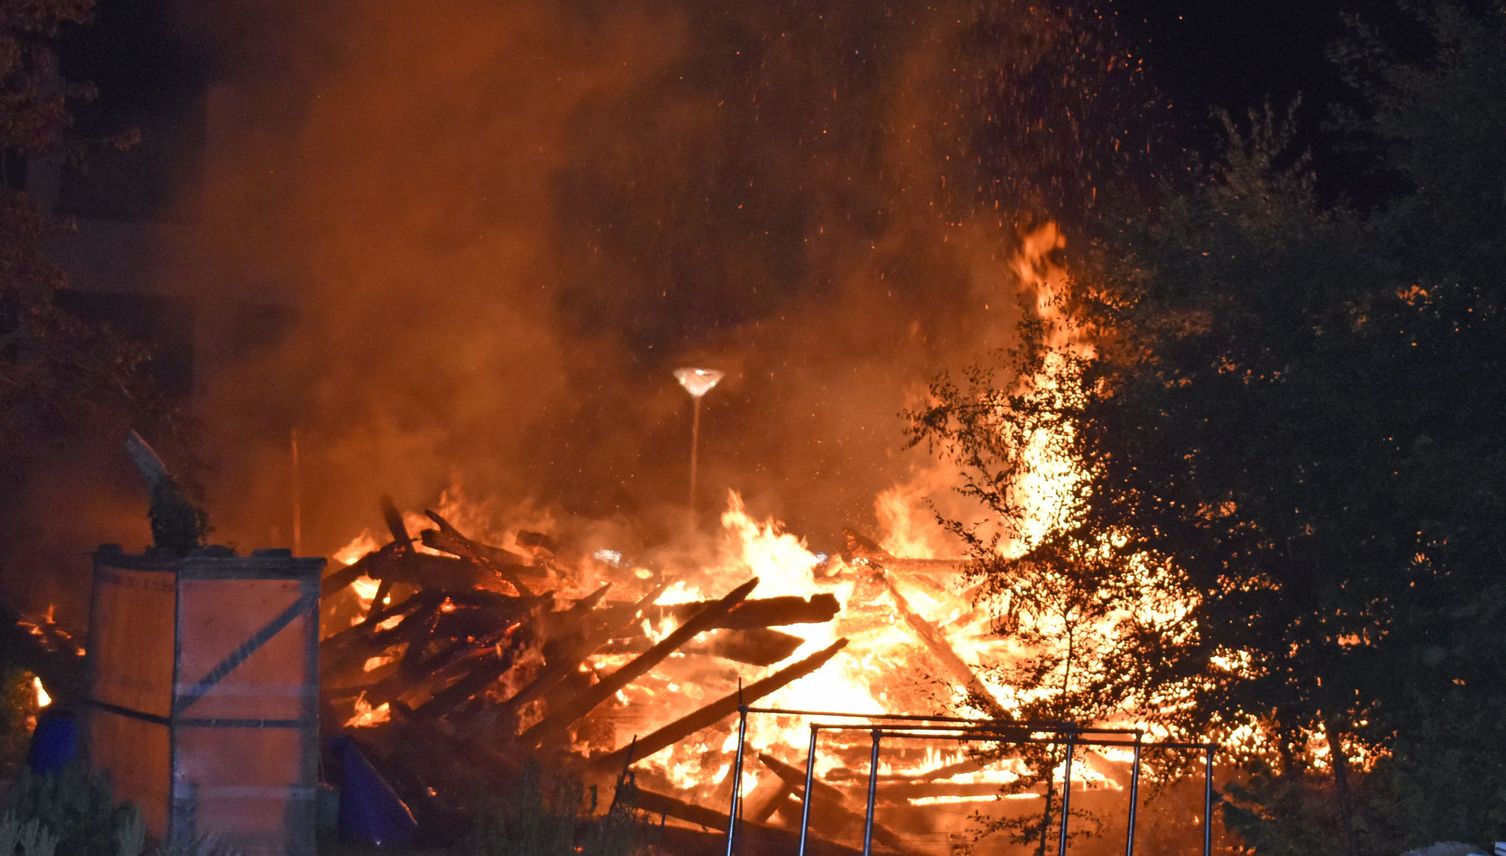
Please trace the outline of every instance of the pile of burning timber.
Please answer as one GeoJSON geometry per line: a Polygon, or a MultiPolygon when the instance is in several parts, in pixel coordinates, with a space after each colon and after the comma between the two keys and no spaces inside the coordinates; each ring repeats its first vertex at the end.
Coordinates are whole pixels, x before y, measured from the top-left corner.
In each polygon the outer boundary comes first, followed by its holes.
{"type": "MultiPolygon", "coordinates": [[[[389,499],[381,503],[391,542],[326,575],[323,586],[326,634],[321,647],[321,686],[326,726],[349,734],[426,825],[447,830],[478,810],[477,798],[506,791],[529,762],[568,766],[580,778],[607,786],[633,764],[710,728],[731,729],[737,710],[819,670],[849,643],[845,637],[777,669],[805,642],[780,627],[829,623],[845,634],[835,595],[753,597],[758,581],[751,578],[715,599],[658,605],[666,585],[621,570],[622,582],[639,593],[634,600],[613,600],[611,582],[580,596],[575,563],[563,560],[549,536],[525,531],[514,536],[521,553],[469,538],[437,512],[425,512],[433,527],[413,535],[389,499]],[[681,680],[695,680],[725,666],[725,661],[766,668],[766,674],[681,716],[663,715],[664,704],[625,704],[630,692],[656,669],[671,668],[681,680]],[[357,582],[378,584],[368,604],[344,593],[357,582]],[[673,626],[662,638],[652,628],[673,626]]],[[[762,774],[757,791],[747,797],[739,826],[740,852],[790,852],[801,811],[804,772],[765,752],[753,752],[762,774]]],[[[887,598],[931,660],[986,707],[998,707],[940,631],[912,609],[880,563],[903,564],[860,536],[848,533],[849,567],[863,568],[864,598],[887,598]]],[[[666,778],[638,774],[637,808],[707,829],[706,844],[726,825],[725,799],[698,799],[666,778]]],[[[862,808],[835,786],[816,784],[812,805],[813,827],[832,839],[855,841],[862,831],[862,808]]],[[[905,852],[901,837],[879,826],[874,839],[881,849],[905,852]]],[[[923,775],[910,782],[910,791],[945,793],[948,786],[923,775]]],[[[955,572],[955,562],[910,563],[919,571],[955,572]]],[[[706,779],[715,778],[726,758],[706,758],[706,779]]],[[[812,852],[847,853],[849,848],[825,840],[812,852]]]]}

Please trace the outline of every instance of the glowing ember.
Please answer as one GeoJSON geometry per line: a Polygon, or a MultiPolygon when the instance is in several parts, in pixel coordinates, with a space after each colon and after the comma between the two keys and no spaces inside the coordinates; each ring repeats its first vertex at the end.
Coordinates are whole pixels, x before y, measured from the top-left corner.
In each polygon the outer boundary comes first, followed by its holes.
{"type": "Polygon", "coordinates": [[[396,659],[392,656],[382,655],[378,655],[369,658],[363,663],[363,672],[371,672],[391,663],[396,659]]]}
{"type": "Polygon", "coordinates": [[[365,693],[363,691],[356,699],[354,703],[354,715],[343,724],[348,728],[358,728],[369,727],[388,722],[390,718],[389,703],[384,703],[374,708],[366,699],[365,693]]]}
{"type": "Polygon", "coordinates": [[[48,706],[52,703],[52,699],[46,690],[40,677],[33,676],[32,685],[37,708],[44,708],[48,706]]]}
{"type": "Polygon", "coordinates": [[[367,577],[360,577],[351,584],[351,590],[356,594],[360,601],[363,609],[368,608],[375,597],[380,587],[380,581],[367,577]]]}

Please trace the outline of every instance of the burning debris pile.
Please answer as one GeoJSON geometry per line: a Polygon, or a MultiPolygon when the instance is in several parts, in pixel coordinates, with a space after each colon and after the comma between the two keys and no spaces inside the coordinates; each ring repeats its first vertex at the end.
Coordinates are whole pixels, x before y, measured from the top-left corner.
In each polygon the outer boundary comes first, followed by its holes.
{"type": "MultiPolygon", "coordinates": [[[[561,766],[603,788],[632,767],[639,809],[708,831],[725,829],[734,728],[740,703],[881,713],[888,705],[938,708],[958,699],[935,694],[944,685],[1000,717],[1005,709],[912,598],[951,597],[940,577],[956,575],[956,561],[896,559],[862,536],[849,532],[843,559],[810,553],[792,537],[754,526],[744,553],[801,548],[770,563],[745,554],[745,569],[762,576],[700,587],[632,564],[609,550],[578,558],[540,532],[517,531],[513,551],[469,537],[434,510],[417,537],[390,501],[383,500],[390,540],[326,576],[321,675],[325,725],[352,737],[424,822],[455,829],[452,819],[473,816],[478,795],[504,793],[530,762],[561,766]],[[928,671],[929,694],[905,696],[905,674],[928,671]],[[792,560],[812,583],[796,594],[786,578],[792,560]]],[[[746,846],[789,847],[800,822],[805,728],[793,718],[771,716],[750,722],[740,837],[746,846]]],[[[931,828],[920,806],[997,792],[999,778],[981,775],[978,763],[930,750],[896,748],[885,775],[887,816],[908,831],[931,828]]],[[[855,734],[852,745],[822,748],[831,761],[812,803],[812,828],[836,842],[861,839],[863,778],[868,742],[855,734]]],[[[880,825],[875,839],[882,848],[903,852],[908,842],[880,825]]],[[[952,627],[986,627],[986,615],[959,616],[954,609],[952,627]]],[[[750,535],[736,503],[722,523],[750,535]]]]}
{"type": "Polygon", "coordinates": [[[84,696],[86,644],[79,636],[56,621],[55,607],[49,607],[44,614],[20,616],[8,615],[9,621],[0,621],[0,643],[12,663],[33,675],[33,690],[38,707],[46,707],[55,695],[70,702],[84,696]]]}

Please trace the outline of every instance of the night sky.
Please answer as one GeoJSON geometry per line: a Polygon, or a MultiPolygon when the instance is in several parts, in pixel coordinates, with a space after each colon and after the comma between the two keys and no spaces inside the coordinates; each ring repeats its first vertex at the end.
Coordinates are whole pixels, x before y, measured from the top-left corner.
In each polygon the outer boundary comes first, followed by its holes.
{"type": "MultiPolygon", "coordinates": [[[[797,102],[754,133],[739,136],[741,117],[757,111],[704,111],[707,123],[672,126],[694,104],[713,105],[724,89],[735,97],[760,92],[748,73],[722,57],[740,44],[758,46],[768,27],[798,29],[811,53],[765,71],[774,95],[802,94],[806,70],[861,93],[866,80],[882,75],[859,61],[838,60],[830,45],[863,45],[862,34],[824,32],[799,5],[727,6],[646,2],[639,6],[662,18],[694,21],[682,70],[710,79],[656,78],[650,48],[629,59],[640,64],[623,77],[644,84],[615,91],[602,104],[575,104],[568,123],[553,131],[562,162],[539,210],[554,212],[565,266],[537,277],[558,284],[537,307],[561,313],[561,341],[589,340],[605,347],[604,373],[582,349],[579,368],[566,403],[517,405],[524,414],[548,413],[517,442],[551,452],[527,456],[545,473],[530,481],[559,487],[566,505],[593,515],[621,510],[663,494],[667,482],[679,496],[679,460],[663,461],[661,450],[680,446],[682,399],[663,379],[680,360],[739,362],[744,378],[721,389],[715,404],[733,415],[711,420],[708,430],[737,435],[717,438],[727,480],[756,498],[761,478],[788,521],[825,532],[861,515],[888,473],[869,464],[902,444],[896,404],[843,398],[864,384],[899,394],[900,360],[873,360],[871,341],[843,343],[816,328],[823,313],[840,314],[850,331],[913,318],[885,335],[906,341],[916,375],[922,378],[985,334],[984,315],[961,309],[971,295],[967,270],[945,259],[947,234],[893,216],[882,169],[871,168],[848,187],[829,180],[821,151],[843,170],[858,149],[828,148],[808,131],[828,118],[868,131],[874,111],[828,107],[836,98],[797,102]],[[878,281],[864,310],[832,309],[848,276],[878,281]],[[854,250],[881,245],[892,234],[893,259],[858,257],[854,250]],[[762,431],[734,429],[772,411],[783,421],[762,431]],[[863,217],[840,233],[825,232],[822,218],[863,217]],[[757,176],[746,214],[730,209],[757,176]],[[803,485],[816,482],[845,497],[846,506],[803,485]],[[727,38],[709,33],[705,22],[729,24],[727,38]],[[752,475],[738,462],[767,461],[752,475]],[[633,267],[643,246],[649,257],[640,269],[633,267]],[[637,413],[626,432],[620,413],[637,413]],[[575,445],[555,449],[563,434],[575,445]],[[812,353],[830,352],[825,366],[812,353]],[[671,241],[654,247],[663,231],[671,241]],[[809,61],[833,66],[810,70],[809,61]]],[[[207,33],[221,14],[248,16],[241,26],[259,26],[256,4],[213,13],[163,0],[99,0],[96,24],[72,32],[64,54],[64,74],[99,84],[103,97],[80,110],[80,125],[89,138],[139,126],[143,142],[129,157],[164,165],[130,193],[114,193],[107,201],[129,200],[133,211],[90,211],[90,198],[71,199],[70,213],[164,219],[184,213],[172,204],[218,166],[222,184],[232,157],[203,144],[208,85],[225,79],[263,96],[251,133],[327,143],[312,169],[284,186],[268,180],[269,196],[197,215],[243,210],[273,212],[223,233],[251,246],[263,237],[241,237],[241,230],[286,221],[300,190],[329,179],[309,201],[348,199],[339,218],[310,207],[317,228],[284,250],[315,254],[341,230],[326,226],[357,223],[365,210],[361,173],[344,167],[381,148],[372,171],[430,189],[405,200],[382,195],[393,215],[362,224],[368,235],[391,228],[394,239],[361,246],[351,257],[372,259],[411,239],[415,246],[413,282],[428,281],[473,234],[508,234],[510,212],[524,210],[537,199],[484,201],[473,189],[526,183],[528,169],[491,156],[481,135],[492,129],[476,116],[491,110],[547,110],[535,103],[510,103],[519,75],[499,69],[500,89],[455,92],[456,113],[425,113],[423,99],[402,96],[428,85],[433,69],[390,70],[388,56],[376,51],[366,77],[331,78],[350,87],[320,104],[329,79],[310,86],[308,69],[283,69],[281,51],[330,62],[317,38],[304,45],[297,23],[275,19],[250,40],[207,33]],[[304,98],[317,105],[304,119],[333,115],[341,122],[312,134],[277,111],[304,98]],[[484,156],[463,170],[447,168],[447,133],[484,156]],[[216,55],[221,51],[265,52],[253,57],[216,55]],[[389,103],[403,106],[389,124],[389,103]],[[358,138],[364,142],[344,149],[338,142],[358,138]]],[[[1388,3],[1206,0],[1102,0],[1113,19],[1110,53],[1138,57],[1162,107],[1141,117],[1156,138],[1162,165],[1174,166],[1185,151],[1210,154],[1218,144],[1217,109],[1240,115],[1268,101],[1280,109],[1302,94],[1299,131],[1329,192],[1368,202],[1383,197],[1363,169],[1332,148],[1323,123],[1347,92],[1327,50],[1346,33],[1344,14],[1354,12],[1393,30],[1399,15],[1388,3]]],[[[408,403],[414,412],[402,425],[443,422],[442,439],[484,437],[498,461],[466,452],[467,472],[511,469],[516,457],[490,435],[493,411],[476,404],[470,429],[445,409],[460,398],[396,361],[386,372],[356,369],[342,394],[358,401],[365,382],[378,384],[371,400],[408,403]],[[405,396],[388,388],[395,381],[418,385],[405,396]]],[[[289,278],[314,308],[369,309],[383,305],[375,290],[388,265],[350,274],[364,285],[348,292],[334,289],[342,277],[289,278]]],[[[527,296],[488,290],[506,277],[459,268],[447,277],[472,289],[451,288],[456,318],[498,311],[527,296]]],[[[1019,100],[995,108],[1003,117],[986,125],[993,135],[956,140],[951,154],[988,160],[987,146],[996,141],[1005,155],[1031,114],[1012,112],[1019,100]]],[[[318,416],[232,401],[222,411],[266,414],[262,439],[277,456],[292,422],[312,431],[318,416]]],[[[405,7],[388,7],[357,19],[312,7],[302,9],[319,28],[365,33],[385,16],[407,28],[405,7]]],[[[473,366],[438,346],[425,364],[457,389],[471,390],[473,366]]],[[[288,371],[291,395],[270,397],[280,402],[317,398],[310,391],[342,364],[310,359],[311,378],[288,371]]],[[[895,27],[907,38],[923,31],[883,21],[886,8],[834,3],[835,20],[895,27]]],[[[560,17],[583,29],[612,19],[609,7],[581,0],[560,17]]],[[[278,148],[262,142],[268,168],[292,176],[299,147],[278,148]]],[[[1106,187],[1112,178],[1049,153],[1042,161],[1106,187]]],[[[1049,88],[1079,70],[1043,62],[1036,80],[1049,88]]],[[[406,281],[392,284],[389,299],[407,308],[422,302],[406,281]]],[[[421,37],[405,35],[412,62],[427,63],[432,49],[421,37]]],[[[381,488],[401,492],[400,475],[388,465],[362,467],[383,474],[381,488]]],[[[976,46],[976,67],[987,75],[994,54],[1011,46],[976,46]]],[[[593,42],[583,38],[563,67],[589,62],[593,42]]],[[[238,435],[226,444],[226,459],[243,460],[246,446],[238,435]]],[[[1074,233],[1072,201],[1050,207],[1074,233]]],[[[371,339],[362,323],[351,317],[344,322],[360,332],[350,346],[371,339]]],[[[421,31],[442,33],[456,21],[437,18],[421,31]]],[[[487,364],[516,364],[515,354],[498,357],[485,350],[487,364]]],[[[416,331],[399,329],[404,346],[415,353],[416,331]]],[[[235,285],[208,277],[224,296],[235,296],[235,285]]],[[[1077,0],[1073,9],[1092,21],[1090,0],[1077,0]]],[[[505,157],[519,150],[504,136],[497,151],[505,157]]],[[[587,33],[609,47],[621,34],[587,33]]],[[[230,254],[217,270],[237,271],[239,260],[230,254]]],[[[896,22],[919,10],[896,3],[896,22]]],[[[986,79],[951,82],[965,93],[986,79]]],[[[507,338],[489,334],[487,347],[501,348],[507,338]]],[[[1117,103],[1111,98],[1089,98],[1090,107],[1117,103]]],[[[226,246],[205,244],[202,252],[213,256],[226,246]]],[[[977,200],[954,191],[963,208],[977,200]]],[[[1133,177],[1146,171],[1138,165],[1121,171],[1133,177]]],[[[527,282],[537,273],[530,269],[513,279],[527,282]]],[[[332,521],[329,530],[343,533],[345,521],[332,521]]],[[[326,478],[314,483],[343,485],[342,478],[326,478]]],[[[979,4],[985,13],[1012,7],[979,4]]],[[[512,388],[492,375],[491,388],[512,388]]],[[[327,411],[344,414],[331,398],[327,411]]]]}
{"type": "MultiPolygon", "coordinates": [[[[1327,146],[1321,126],[1330,104],[1345,102],[1350,95],[1326,52],[1348,32],[1343,18],[1352,14],[1403,39],[1408,31],[1408,19],[1392,3],[1367,0],[1107,0],[1123,44],[1145,59],[1150,78],[1172,104],[1176,127],[1167,131],[1188,145],[1204,149],[1216,142],[1218,131],[1211,112],[1222,108],[1237,115],[1268,100],[1279,108],[1302,96],[1301,127],[1322,161],[1344,170],[1327,146]]],[[[65,54],[65,71],[75,77],[99,83],[105,95],[98,104],[82,110],[86,126],[105,127],[129,123],[132,113],[155,102],[173,99],[214,71],[215,58],[189,36],[175,29],[168,3],[133,0],[99,0],[95,26],[76,31],[65,54]]]]}

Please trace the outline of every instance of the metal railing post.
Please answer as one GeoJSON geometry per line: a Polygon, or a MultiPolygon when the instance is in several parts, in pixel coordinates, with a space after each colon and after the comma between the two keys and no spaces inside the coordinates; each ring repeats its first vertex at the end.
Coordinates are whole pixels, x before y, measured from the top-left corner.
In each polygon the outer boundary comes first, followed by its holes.
{"type": "Polygon", "coordinates": [[[876,728],[872,732],[872,743],[867,800],[865,815],[863,850],[863,856],[871,856],[875,812],[879,754],[881,734],[880,730],[876,728]]]}
{"type": "Polygon", "coordinates": [[[798,852],[799,856],[805,856],[811,808],[814,766],[817,749],[817,741],[819,726],[813,722],[810,726],[811,733],[806,767],[804,791],[802,797],[802,816],[798,852]]]}
{"type": "Polygon", "coordinates": [[[1137,731],[1133,750],[1132,771],[1130,787],[1127,827],[1126,856],[1133,856],[1139,781],[1141,767],[1142,735],[1137,731]]]}
{"type": "Polygon", "coordinates": [[[741,793],[741,776],[744,757],[746,728],[748,715],[748,707],[743,701],[741,680],[739,680],[738,696],[739,706],[739,722],[735,762],[732,773],[733,778],[728,816],[726,843],[726,856],[733,856],[734,851],[736,826],[740,813],[741,793]]]}
{"type": "Polygon", "coordinates": [[[1067,737],[1063,781],[1063,792],[1061,806],[1061,816],[1059,836],[1058,856],[1063,856],[1067,853],[1068,831],[1068,824],[1070,816],[1071,770],[1073,760],[1076,732],[1069,732],[1067,737]]]}
{"type": "Polygon", "coordinates": [[[1211,856],[1212,852],[1213,791],[1213,779],[1215,748],[1214,744],[1208,744],[1207,749],[1205,776],[1205,800],[1203,840],[1203,856],[1211,856]]]}

